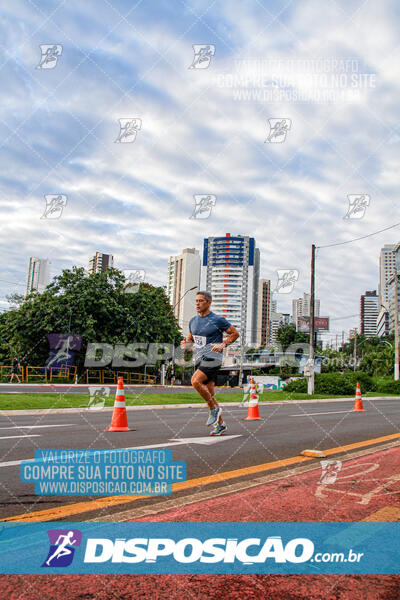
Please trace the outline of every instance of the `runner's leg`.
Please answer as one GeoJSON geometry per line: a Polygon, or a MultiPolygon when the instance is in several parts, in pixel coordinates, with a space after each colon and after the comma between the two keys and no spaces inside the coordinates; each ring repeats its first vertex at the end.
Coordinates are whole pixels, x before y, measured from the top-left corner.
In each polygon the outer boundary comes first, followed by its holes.
{"type": "Polygon", "coordinates": [[[210,410],[211,410],[217,406],[215,399],[211,394],[206,384],[204,383],[207,379],[207,375],[198,369],[197,369],[193,375],[191,379],[191,384],[202,397],[206,402],[210,410]]]}
{"type": "MultiPolygon", "coordinates": [[[[218,406],[218,403],[215,398],[215,383],[214,381],[210,381],[206,384],[206,388],[207,387],[209,392],[215,403],[215,406],[218,406]]],[[[221,415],[220,414],[218,421],[219,423],[223,423],[223,420],[221,415]]]]}

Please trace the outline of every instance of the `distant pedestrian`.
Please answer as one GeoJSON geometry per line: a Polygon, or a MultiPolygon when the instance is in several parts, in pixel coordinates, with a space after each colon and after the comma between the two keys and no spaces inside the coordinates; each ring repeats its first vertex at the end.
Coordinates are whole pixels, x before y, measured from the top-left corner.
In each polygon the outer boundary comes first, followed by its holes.
{"type": "Polygon", "coordinates": [[[18,375],[18,370],[22,371],[22,368],[19,363],[18,359],[16,355],[14,355],[13,361],[12,372],[11,376],[10,383],[13,381],[14,375],[16,376],[18,383],[22,383],[21,382],[18,375]]]}

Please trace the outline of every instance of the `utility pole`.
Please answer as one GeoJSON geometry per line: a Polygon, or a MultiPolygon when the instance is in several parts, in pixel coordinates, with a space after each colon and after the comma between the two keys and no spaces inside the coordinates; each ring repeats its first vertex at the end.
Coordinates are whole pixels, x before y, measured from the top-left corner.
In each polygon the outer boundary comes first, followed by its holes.
{"type": "Polygon", "coordinates": [[[315,294],[315,244],[312,244],[311,255],[311,282],[310,315],[310,324],[309,331],[310,335],[309,366],[309,376],[307,382],[308,394],[314,394],[314,316],[315,294]]]}
{"type": "Polygon", "coordinates": [[[354,346],[353,361],[354,365],[353,370],[356,371],[357,355],[357,328],[355,328],[354,341],[354,346]]]}
{"type": "Polygon", "coordinates": [[[396,260],[395,259],[394,274],[394,325],[395,333],[395,353],[394,376],[395,381],[399,380],[399,334],[398,303],[398,276],[396,260]]]}
{"type": "Polygon", "coordinates": [[[241,336],[241,340],[240,361],[240,365],[238,383],[239,387],[241,387],[243,382],[243,370],[244,354],[244,350],[246,333],[246,329],[247,328],[243,327],[243,332],[241,336]]]}

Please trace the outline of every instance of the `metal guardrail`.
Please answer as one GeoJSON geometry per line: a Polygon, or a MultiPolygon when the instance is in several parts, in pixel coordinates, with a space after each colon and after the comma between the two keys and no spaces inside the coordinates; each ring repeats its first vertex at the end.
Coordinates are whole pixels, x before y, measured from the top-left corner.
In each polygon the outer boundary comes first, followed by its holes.
{"type": "Polygon", "coordinates": [[[26,382],[32,381],[44,380],[45,383],[65,379],[69,382],[74,382],[77,374],[77,366],[72,366],[62,365],[58,367],[52,367],[48,368],[45,366],[29,366],[31,365],[25,367],[26,373],[26,382]]]}
{"type": "Polygon", "coordinates": [[[133,373],[129,371],[114,371],[102,369],[86,369],[86,384],[116,384],[118,377],[122,376],[124,380],[124,384],[130,385],[141,384],[148,384],[153,385],[157,383],[157,376],[141,373],[133,373]]]}
{"type": "MultiPolygon", "coordinates": [[[[13,366],[11,365],[5,365],[1,366],[0,364],[0,380],[4,377],[11,377],[13,366]]],[[[20,377],[21,381],[24,381],[24,368],[21,364],[21,368],[18,372],[18,376],[20,377]]]]}

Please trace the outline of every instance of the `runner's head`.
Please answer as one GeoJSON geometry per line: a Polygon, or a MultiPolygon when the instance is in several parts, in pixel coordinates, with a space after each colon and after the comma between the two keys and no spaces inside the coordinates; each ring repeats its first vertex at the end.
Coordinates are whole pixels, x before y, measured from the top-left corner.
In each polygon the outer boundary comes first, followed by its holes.
{"type": "Polygon", "coordinates": [[[206,291],[199,291],[196,296],[196,311],[200,314],[207,313],[211,304],[212,300],[212,297],[210,293],[206,291]]]}

